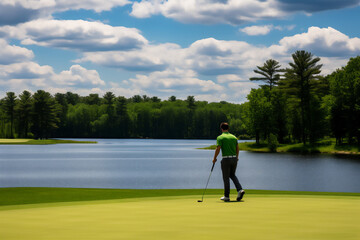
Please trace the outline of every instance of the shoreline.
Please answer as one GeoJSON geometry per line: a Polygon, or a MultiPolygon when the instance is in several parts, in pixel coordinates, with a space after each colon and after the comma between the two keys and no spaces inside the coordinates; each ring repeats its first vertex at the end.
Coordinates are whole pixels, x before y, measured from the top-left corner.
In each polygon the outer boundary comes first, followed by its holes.
{"type": "Polygon", "coordinates": [[[30,139],[0,139],[0,145],[41,145],[60,144],[95,144],[98,142],[94,141],[85,141],[71,140],[51,139],[40,140],[30,139]]]}
{"type": "MultiPolygon", "coordinates": [[[[302,143],[290,144],[281,144],[277,147],[276,151],[271,151],[267,144],[257,144],[253,142],[243,142],[238,144],[240,151],[246,151],[260,153],[285,153],[308,154],[323,154],[340,155],[345,156],[343,155],[354,156],[360,156],[360,147],[355,146],[351,145],[340,145],[338,146],[334,143],[330,141],[326,142],[322,141],[324,142],[317,143],[313,145],[303,145],[302,143]]],[[[199,148],[197,149],[210,150],[215,150],[217,145],[213,145],[203,148],[199,148]]]]}

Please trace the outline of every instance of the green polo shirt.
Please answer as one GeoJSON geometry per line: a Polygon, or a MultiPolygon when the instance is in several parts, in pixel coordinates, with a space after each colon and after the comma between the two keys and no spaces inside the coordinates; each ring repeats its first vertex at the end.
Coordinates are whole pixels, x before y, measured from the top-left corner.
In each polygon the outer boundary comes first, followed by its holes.
{"type": "Polygon", "coordinates": [[[228,132],[224,132],[219,136],[217,138],[217,146],[221,146],[222,157],[223,156],[236,156],[236,147],[238,143],[237,138],[233,135],[228,132]]]}

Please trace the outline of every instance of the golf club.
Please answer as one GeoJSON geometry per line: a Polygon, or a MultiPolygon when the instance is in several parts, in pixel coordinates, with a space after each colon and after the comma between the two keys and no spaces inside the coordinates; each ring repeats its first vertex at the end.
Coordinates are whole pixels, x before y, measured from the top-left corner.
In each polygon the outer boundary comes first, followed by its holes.
{"type": "Polygon", "coordinates": [[[202,199],[200,200],[197,201],[199,202],[203,202],[203,198],[208,185],[210,178],[214,168],[215,164],[215,161],[212,166],[210,174],[208,178],[206,186],[202,195],[202,199]]]}

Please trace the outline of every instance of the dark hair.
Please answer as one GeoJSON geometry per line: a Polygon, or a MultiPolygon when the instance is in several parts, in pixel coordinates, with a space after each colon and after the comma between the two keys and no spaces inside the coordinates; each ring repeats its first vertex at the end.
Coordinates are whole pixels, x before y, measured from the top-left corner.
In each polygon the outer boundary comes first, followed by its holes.
{"type": "Polygon", "coordinates": [[[228,130],[229,128],[229,124],[227,122],[223,122],[220,124],[220,128],[223,130],[228,130]]]}

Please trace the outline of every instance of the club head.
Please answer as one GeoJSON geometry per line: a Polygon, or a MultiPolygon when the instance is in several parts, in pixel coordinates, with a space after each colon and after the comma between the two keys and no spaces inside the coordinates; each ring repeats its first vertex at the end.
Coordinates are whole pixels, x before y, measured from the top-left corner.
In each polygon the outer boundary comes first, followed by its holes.
{"type": "Polygon", "coordinates": [[[198,200],[197,202],[204,202],[202,200],[198,200]]]}

